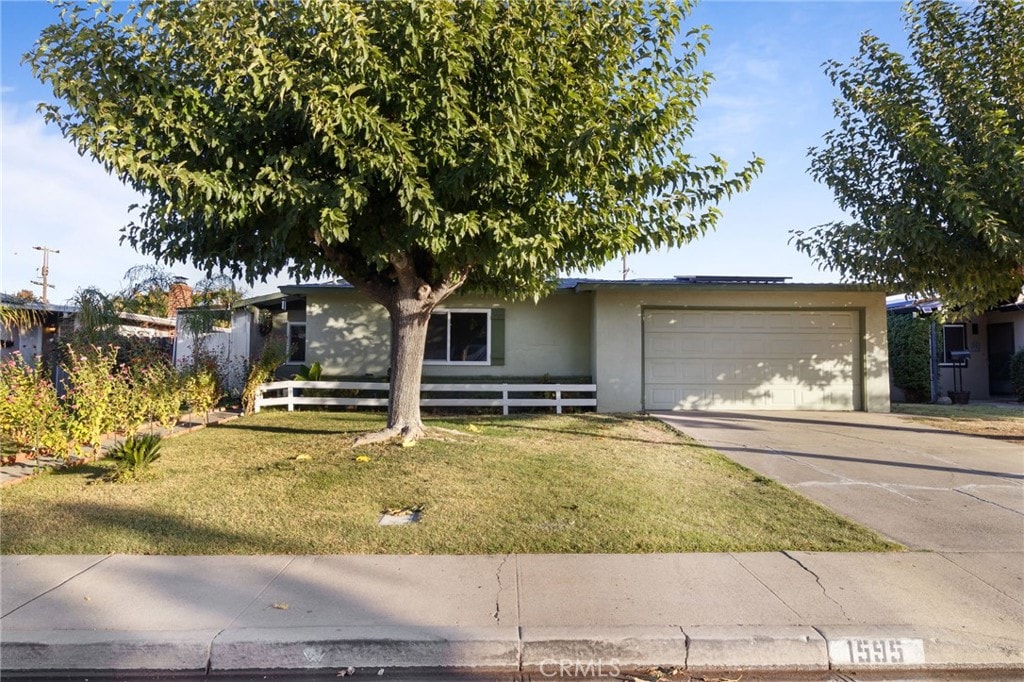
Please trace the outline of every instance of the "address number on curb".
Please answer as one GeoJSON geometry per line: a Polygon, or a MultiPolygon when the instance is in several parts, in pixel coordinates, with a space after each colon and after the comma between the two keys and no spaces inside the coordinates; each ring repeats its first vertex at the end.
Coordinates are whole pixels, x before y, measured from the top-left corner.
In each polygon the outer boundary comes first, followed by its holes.
{"type": "Polygon", "coordinates": [[[830,661],[835,664],[864,665],[909,665],[925,663],[923,639],[912,639],[847,638],[827,642],[830,661]]]}

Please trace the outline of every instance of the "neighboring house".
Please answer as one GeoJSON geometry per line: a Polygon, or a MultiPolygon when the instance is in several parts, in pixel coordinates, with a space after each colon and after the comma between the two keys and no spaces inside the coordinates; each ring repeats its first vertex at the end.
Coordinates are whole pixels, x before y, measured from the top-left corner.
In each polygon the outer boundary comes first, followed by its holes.
{"type": "MultiPolygon", "coordinates": [[[[682,277],[664,280],[563,280],[553,293],[537,302],[509,302],[472,294],[456,294],[435,311],[428,330],[424,380],[507,381],[528,378],[587,380],[596,384],[599,412],[700,409],[792,409],[889,411],[885,297],[882,291],[849,285],[788,283],[786,278],[740,277],[682,277]]],[[[319,361],[327,378],[364,380],[385,377],[389,370],[390,324],[385,310],[345,282],[283,286],[278,294],[240,302],[233,315],[233,347],[255,355],[269,337],[287,347],[288,362],[278,374],[290,377],[301,365],[319,361]]]]}
{"type": "MultiPolygon", "coordinates": [[[[0,318],[0,361],[8,361],[18,352],[28,364],[35,366],[40,359],[45,359],[53,370],[52,379],[59,387],[64,375],[54,360],[57,342],[75,329],[77,309],[73,306],[55,305],[21,299],[0,293],[0,304],[8,308],[30,313],[31,325],[6,324],[0,318]]],[[[152,340],[157,347],[169,351],[175,327],[174,319],[122,312],[117,314],[119,321],[116,333],[128,337],[142,337],[152,340]]]]}
{"type": "MultiPolygon", "coordinates": [[[[963,389],[970,392],[971,399],[993,399],[1014,397],[1010,379],[1010,359],[1016,351],[1024,348],[1024,294],[1017,301],[998,306],[981,315],[964,321],[936,323],[935,328],[939,385],[937,394],[943,396],[954,387],[955,351],[968,351],[970,355],[962,369],[963,389]]],[[[889,303],[889,312],[917,315],[927,317],[941,308],[941,301],[934,299],[911,299],[889,303]]],[[[900,397],[895,389],[893,394],[900,397]]]]}
{"type": "Polygon", "coordinates": [[[20,353],[28,363],[34,366],[38,358],[50,356],[60,335],[62,326],[72,318],[77,309],[69,306],[55,305],[26,300],[0,293],[0,305],[24,313],[33,321],[30,325],[5,324],[4,319],[0,319],[0,360],[5,362],[11,359],[15,353],[20,353]]]}

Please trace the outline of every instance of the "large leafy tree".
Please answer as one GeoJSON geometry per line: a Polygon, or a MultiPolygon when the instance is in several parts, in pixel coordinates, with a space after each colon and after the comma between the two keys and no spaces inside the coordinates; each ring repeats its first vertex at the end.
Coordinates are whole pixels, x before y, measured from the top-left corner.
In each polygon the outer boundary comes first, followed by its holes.
{"type": "Polygon", "coordinates": [[[850,279],[879,282],[894,291],[939,293],[954,314],[972,314],[1019,295],[1024,281],[1024,4],[1019,0],[985,0],[967,5],[927,0],[904,7],[910,50],[906,57],[868,32],[862,37],[859,55],[848,64],[828,62],[825,70],[842,95],[834,104],[838,127],[825,135],[823,146],[810,150],[812,176],[831,187],[841,207],[853,216],[853,222],[832,223],[796,234],[796,247],[850,279]]]}
{"type": "Polygon", "coordinates": [[[684,30],[689,4],[665,0],[475,1],[301,2],[297,0],[158,0],[115,11],[105,6],[62,8],[61,21],[45,30],[28,61],[61,102],[44,110],[70,140],[148,198],[124,236],[133,246],[168,262],[183,261],[255,280],[286,270],[297,279],[339,274],[388,310],[392,324],[392,385],[387,436],[420,435],[419,390],[427,322],[434,307],[462,287],[520,297],[541,296],[559,271],[589,270],[623,254],[683,244],[715,225],[718,201],[747,188],[762,164],[756,157],[734,174],[717,155],[698,162],[685,149],[712,76],[697,69],[708,39],[704,29],[684,30]]]}

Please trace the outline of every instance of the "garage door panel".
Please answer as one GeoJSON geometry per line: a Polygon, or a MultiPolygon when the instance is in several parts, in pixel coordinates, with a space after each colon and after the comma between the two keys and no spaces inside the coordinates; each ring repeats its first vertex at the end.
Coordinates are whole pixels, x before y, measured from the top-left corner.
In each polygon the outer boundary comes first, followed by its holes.
{"type": "Polygon", "coordinates": [[[855,311],[664,311],[645,313],[645,404],[648,409],[822,409],[852,410],[860,408],[858,317],[855,311]]]}
{"type": "MultiPolygon", "coordinates": [[[[648,313],[645,319],[645,326],[646,330],[651,332],[666,331],[672,331],[678,328],[682,323],[681,317],[671,312],[652,311],[648,313]]],[[[697,324],[689,323],[689,327],[696,328],[697,324]]]]}

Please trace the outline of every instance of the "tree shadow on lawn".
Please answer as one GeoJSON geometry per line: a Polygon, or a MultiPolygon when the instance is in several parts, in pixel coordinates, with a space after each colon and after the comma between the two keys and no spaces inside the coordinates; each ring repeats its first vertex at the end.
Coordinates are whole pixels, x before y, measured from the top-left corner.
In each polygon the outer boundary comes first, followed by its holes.
{"type": "Polygon", "coordinates": [[[373,427],[368,426],[347,428],[331,429],[252,425],[233,423],[229,425],[221,425],[220,430],[249,431],[295,435],[321,435],[356,436],[364,433],[373,427]]]}
{"type": "Polygon", "coordinates": [[[207,554],[294,554],[309,553],[309,548],[282,538],[272,538],[254,533],[243,533],[217,530],[184,520],[176,516],[142,509],[92,503],[57,504],[57,511],[73,519],[73,524],[87,524],[109,529],[120,534],[129,534],[129,544],[140,545],[137,549],[112,548],[116,552],[147,554],[189,554],[200,548],[207,554]]]}
{"type": "Polygon", "coordinates": [[[662,440],[647,438],[626,436],[609,433],[604,429],[616,426],[624,426],[651,425],[658,429],[662,428],[662,422],[653,418],[628,415],[602,415],[597,419],[588,423],[595,428],[591,431],[573,428],[557,428],[533,425],[526,421],[551,415],[517,415],[514,422],[503,423],[504,418],[487,420],[486,426],[492,428],[551,433],[569,436],[585,437],[594,440],[610,440],[655,445],[686,445],[683,435],[677,431],[665,431],[666,438],[662,440]]]}

